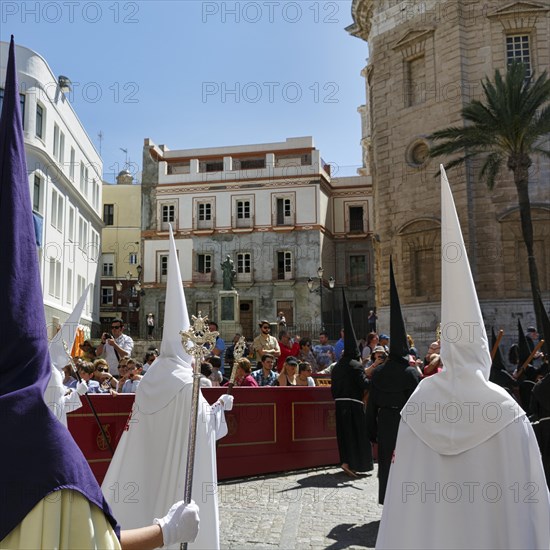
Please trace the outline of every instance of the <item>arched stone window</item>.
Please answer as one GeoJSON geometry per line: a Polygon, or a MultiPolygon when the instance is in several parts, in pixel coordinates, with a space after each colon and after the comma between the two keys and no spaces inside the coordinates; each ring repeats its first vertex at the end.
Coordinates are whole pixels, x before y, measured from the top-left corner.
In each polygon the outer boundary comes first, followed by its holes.
{"type": "Polygon", "coordinates": [[[398,230],[401,249],[401,269],[405,270],[401,278],[400,292],[409,298],[409,302],[439,301],[441,296],[440,234],[441,230],[439,221],[435,219],[420,219],[408,223],[398,230]]]}

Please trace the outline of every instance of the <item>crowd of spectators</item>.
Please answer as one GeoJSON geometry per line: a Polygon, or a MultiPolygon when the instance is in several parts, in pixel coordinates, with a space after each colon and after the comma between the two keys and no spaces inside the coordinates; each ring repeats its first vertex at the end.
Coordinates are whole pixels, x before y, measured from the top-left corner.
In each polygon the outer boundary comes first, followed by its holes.
{"type": "MultiPolygon", "coordinates": [[[[263,320],[259,325],[259,335],[243,347],[241,334],[236,334],[227,348],[219,334],[209,354],[201,364],[200,387],[310,387],[331,385],[334,368],[334,389],[338,387],[342,361],[338,362],[344,350],[344,329],[340,333],[340,339],[332,345],[325,331],[319,332],[316,343],[308,336],[293,335],[286,324],[275,325],[263,320]],[[270,334],[272,326],[279,326],[278,339],[270,334]]],[[[357,342],[360,355],[355,368],[363,371],[360,391],[367,420],[366,431],[369,441],[378,443],[378,458],[380,478],[379,502],[383,504],[386,484],[397,432],[399,412],[405,401],[392,401],[404,391],[396,386],[393,390],[380,393],[380,376],[392,375],[395,364],[389,357],[390,335],[373,331],[357,342]]],[[[158,356],[158,351],[150,348],[141,362],[133,357],[133,341],[123,333],[124,325],[120,319],[115,319],[111,326],[113,335],[105,333],[96,349],[89,340],[81,344],[82,356],[75,359],[77,374],[70,364],[63,368],[64,377],[63,382],[69,391],[81,392],[82,380],[87,388],[87,393],[114,395],[135,393],[142,379],[158,356]]],[[[546,419],[548,386],[548,358],[538,351],[539,335],[533,327],[529,327],[526,334],[519,334],[519,342],[510,348],[507,365],[493,361],[490,380],[506,389],[519,403],[535,425],[546,419]]],[[[422,378],[436,376],[444,369],[439,338],[430,343],[424,353],[420,353],[411,335],[407,335],[408,349],[408,369],[405,356],[404,368],[417,383],[422,378]]],[[[349,476],[357,477],[344,461],[342,467],[349,476]]],[[[550,480],[550,465],[546,457],[546,475],[550,480]]],[[[209,330],[218,332],[218,324],[210,323],[209,330]]],[[[538,435],[541,440],[548,441],[548,428],[542,436],[538,435]]],[[[413,391],[412,386],[404,399],[413,391]]]]}
{"type": "MultiPolygon", "coordinates": [[[[240,358],[235,356],[235,347],[242,336],[236,333],[230,346],[226,346],[222,338],[218,336],[211,352],[201,365],[201,387],[219,387],[228,385],[235,365],[233,385],[240,387],[285,387],[316,386],[315,379],[328,379],[332,369],[342,354],[344,330],[340,331],[340,339],[331,345],[327,331],[320,332],[315,345],[311,338],[291,334],[286,324],[277,323],[280,330],[277,339],[270,334],[272,326],[266,319],[259,322],[259,333],[252,342],[246,342],[240,358]]],[[[111,333],[104,333],[96,349],[89,339],[80,345],[82,355],[75,359],[78,375],[88,385],[88,393],[110,394],[135,393],[142,378],[158,356],[158,351],[151,348],[146,352],[142,362],[132,356],[134,341],[124,333],[124,322],[115,318],[111,324],[111,333]]],[[[358,342],[365,374],[370,379],[387,358],[390,335],[371,332],[358,342]]],[[[414,367],[421,377],[434,376],[443,369],[439,340],[433,341],[424,354],[420,355],[411,336],[407,335],[409,350],[409,366],[414,367]]],[[[508,368],[511,379],[521,382],[521,378],[527,377],[531,387],[530,373],[532,369],[520,369],[518,347],[515,343],[510,350],[508,368]]],[[[74,389],[78,378],[70,364],[64,368],[64,386],[74,389]]],[[[531,351],[539,334],[530,326],[526,334],[531,351]]],[[[214,321],[209,324],[210,331],[218,331],[218,326],[214,321]]],[[[538,359],[542,356],[538,353],[534,359],[538,359]]]]}
{"type": "Polygon", "coordinates": [[[63,368],[64,376],[63,383],[67,388],[75,389],[79,377],[87,386],[87,393],[117,395],[123,393],[135,393],[142,378],[158,355],[158,350],[149,350],[145,355],[143,363],[131,356],[134,346],[132,338],[124,334],[124,322],[120,319],[113,319],[111,326],[111,333],[104,332],[96,349],[88,339],[80,345],[81,355],[73,359],[74,367],[69,363],[63,368]]]}

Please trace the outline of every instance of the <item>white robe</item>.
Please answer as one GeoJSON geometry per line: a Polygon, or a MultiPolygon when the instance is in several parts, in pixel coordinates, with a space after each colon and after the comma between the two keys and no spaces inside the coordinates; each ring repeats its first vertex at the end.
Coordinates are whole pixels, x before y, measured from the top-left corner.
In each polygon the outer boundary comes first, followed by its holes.
{"type": "Polygon", "coordinates": [[[441,224],[442,262],[441,357],[445,370],[421,381],[402,411],[394,459],[390,471],[376,547],[380,549],[530,549],[550,549],[550,500],[539,450],[534,433],[525,414],[505,390],[488,381],[491,363],[487,336],[451,191],[443,166],[441,166],[441,224]]]}
{"type": "Polygon", "coordinates": [[[74,411],[82,406],[81,400],[79,395],[74,389],[68,393],[68,389],[63,385],[63,377],[60,371],[52,365],[51,374],[44,396],[45,402],[50,409],[61,423],[67,427],[67,413],[74,411]]]}
{"type": "MultiPolygon", "coordinates": [[[[139,387],[128,429],[123,434],[102,485],[102,490],[117,520],[124,530],[150,524],[154,518],[161,518],[166,514],[174,502],[183,499],[184,493],[188,440],[189,422],[191,411],[192,385],[189,373],[161,371],[155,363],[139,387]],[[149,383],[158,376],[159,385],[163,385],[170,400],[165,406],[162,402],[162,395],[157,394],[157,399],[150,396],[143,396],[141,390],[159,388],[156,384],[144,384],[146,378],[149,383]],[[181,381],[183,377],[188,377],[188,383],[181,381]],[[158,405],[159,401],[164,406],[157,411],[158,405]]],[[[197,428],[196,450],[192,497],[199,507],[200,527],[197,539],[188,548],[219,549],[219,527],[215,441],[227,433],[223,410],[219,404],[211,407],[201,394],[197,428]]],[[[179,550],[179,544],[172,547],[179,550]]]]}
{"type": "MultiPolygon", "coordinates": [[[[149,368],[138,387],[131,417],[117,447],[102,485],[103,493],[115,517],[124,530],[149,525],[154,518],[163,518],[174,503],[184,499],[189,429],[192,399],[192,379],[191,358],[183,347],[180,331],[190,327],[174,238],[170,226],[170,238],[165,317],[160,355],[149,368]]],[[[211,407],[200,393],[198,414],[192,497],[199,507],[200,526],[197,539],[188,548],[219,549],[219,527],[215,441],[228,433],[222,406],[218,403],[211,407]]],[[[180,545],[176,544],[172,548],[179,549],[180,545]]]]}
{"type": "Polygon", "coordinates": [[[539,450],[530,424],[524,414],[482,443],[461,453],[451,455],[439,453],[422,441],[402,418],[400,426],[394,461],[391,467],[383,512],[376,544],[376,549],[530,549],[548,549],[550,545],[550,500],[544,476],[539,450]]]}

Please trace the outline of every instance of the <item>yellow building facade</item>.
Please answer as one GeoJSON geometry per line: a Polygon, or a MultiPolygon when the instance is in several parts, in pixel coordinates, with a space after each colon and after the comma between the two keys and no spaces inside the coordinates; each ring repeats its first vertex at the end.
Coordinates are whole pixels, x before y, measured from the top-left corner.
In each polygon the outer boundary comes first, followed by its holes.
{"type": "Polygon", "coordinates": [[[102,231],[100,268],[101,280],[100,303],[100,319],[103,330],[108,330],[111,320],[116,317],[122,318],[127,325],[126,332],[133,336],[139,335],[139,307],[141,295],[141,203],[141,185],[134,184],[132,176],[125,170],[118,175],[116,184],[103,183],[103,215],[104,227],[102,231]]]}

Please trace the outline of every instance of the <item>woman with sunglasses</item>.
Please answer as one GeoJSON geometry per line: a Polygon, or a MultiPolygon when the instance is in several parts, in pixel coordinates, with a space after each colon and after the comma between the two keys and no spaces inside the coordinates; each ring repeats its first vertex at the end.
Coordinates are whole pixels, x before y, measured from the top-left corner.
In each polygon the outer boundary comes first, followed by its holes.
{"type": "Polygon", "coordinates": [[[314,387],[315,383],[311,375],[313,371],[311,365],[307,362],[300,362],[298,366],[298,375],[296,379],[296,386],[303,386],[314,387]]]}
{"type": "Polygon", "coordinates": [[[97,359],[93,362],[94,371],[92,375],[93,380],[97,381],[100,385],[100,393],[108,392],[115,389],[117,384],[117,379],[109,373],[109,366],[106,360],[101,358],[97,359]]]}
{"type": "Polygon", "coordinates": [[[319,370],[317,362],[314,355],[312,351],[312,342],[310,338],[305,337],[300,340],[299,344],[300,348],[298,356],[299,361],[306,362],[310,364],[313,372],[318,372],[319,370]]]}

